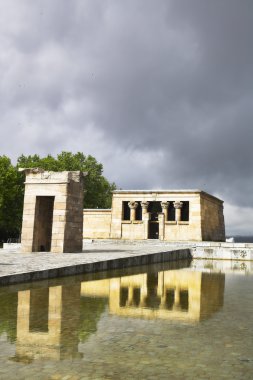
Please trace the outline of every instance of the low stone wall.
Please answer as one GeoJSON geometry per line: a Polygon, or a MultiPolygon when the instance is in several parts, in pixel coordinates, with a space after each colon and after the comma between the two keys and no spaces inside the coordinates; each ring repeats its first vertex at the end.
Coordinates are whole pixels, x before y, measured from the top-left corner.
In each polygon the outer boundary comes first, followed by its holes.
{"type": "Polygon", "coordinates": [[[155,239],[149,240],[131,240],[111,239],[107,239],[101,240],[92,240],[93,244],[99,244],[97,245],[106,244],[122,244],[143,245],[143,250],[145,246],[153,245],[162,246],[172,249],[177,248],[189,248],[191,251],[192,257],[196,259],[206,259],[229,260],[239,260],[246,261],[253,260],[253,243],[238,243],[216,242],[196,242],[192,241],[180,242],[170,242],[160,241],[155,239]]]}
{"type": "Polygon", "coordinates": [[[5,250],[9,250],[9,251],[21,249],[21,243],[3,243],[3,249],[5,250]]]}
{"type": "Polygon", "coordinates": [[[242,260],[244,261],[253,260],[253,244],[249,243],[206,243],[204,242],[200,244],[197,244],[191,248],[191,251],[193,258],[204,259],[213,259],[234,260],[242,260]]]}
{"type": "Polygon", "coordinates": [[[219,260],[211,259],[213,260],[201,259],[197,259],[192,262],[191,266],[196,270],[200,270],[203,272],[210,272],[210,270],[213,272],[222,272],[227,273],[225,274],[231,273],[239,275],[252,274],[253,272],[253,261],[233,260],[219,260]]]}

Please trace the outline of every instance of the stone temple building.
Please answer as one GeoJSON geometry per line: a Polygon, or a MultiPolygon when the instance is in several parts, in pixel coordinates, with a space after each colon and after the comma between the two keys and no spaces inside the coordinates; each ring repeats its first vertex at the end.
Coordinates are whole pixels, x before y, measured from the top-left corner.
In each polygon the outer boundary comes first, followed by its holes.
{"type": "Polygon", "coordinates": [[[39,252],[43,251],[56,253],[71,252],[82,252],[83,238],[90,239],[139,240],[156,239],[173,242],[182,241],[225,241],[225,231],[223,211],[223,201],[203,191],[197,190],[131,190],[117,190],[113,192],[111,209],[83,209],[84,179],[87,173],[76,171],[51,172],[38,168],[20,169],[25,172],[26,177],[22,228],[21,245],[23,252],[39,252]]]}
{"type": "Polygon", "coordinates": [[[162,241],[225,241],[225,231],[223,211],[223,201],[201,190],[150,190],[146,191],[128,190],[117,190],[113,192],[112,205],[112,209],[83,209],[83,237],[89,239],[114,239],[135,240],[158,239],[162,241]]]}

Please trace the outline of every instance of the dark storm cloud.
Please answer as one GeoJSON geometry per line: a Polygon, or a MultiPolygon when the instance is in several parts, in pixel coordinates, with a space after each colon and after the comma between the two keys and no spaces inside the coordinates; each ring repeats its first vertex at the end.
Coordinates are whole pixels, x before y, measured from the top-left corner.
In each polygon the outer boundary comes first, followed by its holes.
{"type": "MultiPolygon", "coordinates": [[[[123,188],[202,188],[223,198],[228,205],[231,230],[235,230],[234,213],[238,214],[238,207],[244,207],[242,215],[251,215],[253,204],[252,178],[253,140],[253,86],[252,82],[253,52],[252,46],[253,24],[253,0],[130,0],[126,2],[90,0],[44,0],[33,2],[26,0],[1,0],[0,5],[0,76],[1,152],[15,157],[22,153],[56,153],[64,149],[73,151],[80,150],[94,155],[104,163],[105,174],[123,188]]],[[[243,231],[250,231],[250,225],[243,223],[243,231]]]]}

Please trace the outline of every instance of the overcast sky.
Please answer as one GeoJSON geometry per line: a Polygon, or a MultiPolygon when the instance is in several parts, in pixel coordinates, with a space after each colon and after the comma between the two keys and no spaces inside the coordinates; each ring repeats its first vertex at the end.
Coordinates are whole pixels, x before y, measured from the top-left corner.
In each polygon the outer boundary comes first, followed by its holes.
{"type": "Polygon", "coordinates": [[[253,0],[35,0],[0,0],[0,155],[5,154],[14,160],[21,154],[56,154],[64,150],[75,152],[80,151],[94,156],[103,163],[105,176],[123,189],[157,189],[200,188],[225,200],[225,210],[227,234],[253,234],[253,7],[253,0]]]}

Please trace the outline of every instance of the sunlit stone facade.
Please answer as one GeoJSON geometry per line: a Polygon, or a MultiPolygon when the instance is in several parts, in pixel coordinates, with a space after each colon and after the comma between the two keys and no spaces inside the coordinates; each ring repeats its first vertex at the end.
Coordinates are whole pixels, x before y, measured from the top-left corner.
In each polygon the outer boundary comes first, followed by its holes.
{"type": "Polygon", "coordinates": [[[84,238],[102,239],[144,240],[149,239],[158,239],[162,241],[225,241],[225,229],[223,211],[223,201],[205,192],[199,190],[143,191],[135,191],[117,190],[113,192],[112,206],[111,210],[87,209],[84,210],[84,217],[83,234],[84,238]]]}

